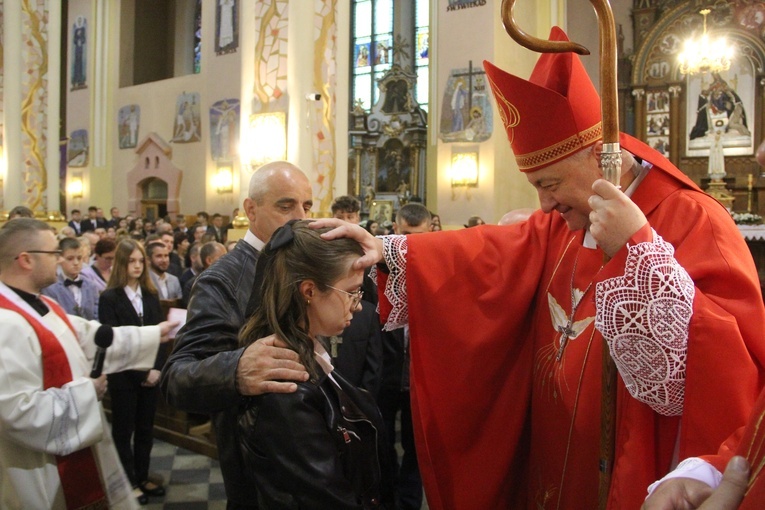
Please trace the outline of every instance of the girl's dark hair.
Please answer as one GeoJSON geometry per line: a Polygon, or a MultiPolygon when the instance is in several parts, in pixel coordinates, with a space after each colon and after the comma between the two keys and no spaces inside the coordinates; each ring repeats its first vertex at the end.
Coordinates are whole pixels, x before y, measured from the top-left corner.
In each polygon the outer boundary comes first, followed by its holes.
{"type": "Polygon", "coordinates": [[[306,220],[285,225],[282,229],[291,229],[292,240],[284,243],[285,237],[289,238],[289,232],[276,232],[260,256],[263,260],[259,260],[253,293],[259,292],[261,299],[253,314],[240,332],[240,344],[246,346],[263,337],[274,334],[300,355],[300,361],[307,369],[313,380],[317,379],[321,371],[314,359],[314,343],[309,334],[309,322],[307,314],[307,304],[300,292],[300,283],[306,280],[312,280],[320,292],[332,291],[327,287],[348,274],[352,261],[363,254],[361,246],[354,240],[344,238],[328,241],[320,238],[320,234],[331,229],[310,229],[306,220]],[[281,247],[271,248],[275,238],[279,238],[281,247]]]}
{"type": "Polygon", "coordinates": [[[149,275],[149,262],[143,247],[139,242],[131,239],[121,241],[117,246],[111,274],[106,288],[121,288],[127,285],[128,281],[128,266],[130,257],[135,250],[139,250],[142,254],[144,258],[144,270],[139,279],[139,284],[143,290],[152,294],[157,294],[157,290],[149,275]]]}

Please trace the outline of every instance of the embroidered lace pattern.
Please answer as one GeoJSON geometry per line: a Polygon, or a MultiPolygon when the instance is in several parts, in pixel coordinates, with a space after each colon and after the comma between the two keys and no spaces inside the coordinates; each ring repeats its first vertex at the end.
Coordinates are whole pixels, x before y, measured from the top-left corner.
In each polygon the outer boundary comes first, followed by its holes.
{"type": "Polygon", "coordinates": [[[389,270],[389,275],[384,293],[391,305],[392,309],[383,329],[389,331],[405,326],[408,322],[408,308],[406,286],[406,257],[408,246],[405,235],[391,235],[383,237],[383,258],[389,270]]]}
{"type": "Polygon", "coordinates": [[[654,232],[654,242],[629,246],[624,276],[611,278],[596,285],[596,327],[607,341],[612,356],[630,394],[662,415],[675,416],[682,415],[686,369],[688,330],[695,291],[693,280],[674,258],[674,248],[654,232]]]}

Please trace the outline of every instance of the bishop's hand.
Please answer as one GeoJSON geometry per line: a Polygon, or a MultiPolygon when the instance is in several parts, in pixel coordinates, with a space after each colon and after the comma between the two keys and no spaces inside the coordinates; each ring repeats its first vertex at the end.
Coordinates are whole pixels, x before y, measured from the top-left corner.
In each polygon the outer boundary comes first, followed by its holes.
{"type": "Polygon", "coordinates": [[[309,226],[316,229],[328,227],[333,227],[332,230],[322,234],[321,237],[326,240],[330,240],[340,238],[350,238],[358,242],[364,251],[364,255],[355,261],[353,265],[354,269],[359,269],[371,266],[381,261],[383,257],[383,244],[382,240],[372,235],[359,225],[332,218],[313,220],[309,226]]]}
{"type": "Polygon", "coordinates": [[[589,215],[590,231],[600,248],[610,257],[614,256],[640,228],[647,223],[646,217],[637,205],[628,197],[612,184],[603,179],[598,179],[593,184],[592,189],[594,194],[589,198],[588,202],[592,210],[589,215]]]}

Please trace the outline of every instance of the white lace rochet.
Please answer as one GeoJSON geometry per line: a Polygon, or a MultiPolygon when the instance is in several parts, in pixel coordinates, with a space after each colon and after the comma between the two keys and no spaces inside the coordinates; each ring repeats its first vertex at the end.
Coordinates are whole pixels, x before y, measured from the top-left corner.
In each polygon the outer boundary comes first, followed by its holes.
{"type": "Polygon", "coordinates": [[[605,338],[617,368],[630,394],[662,415],[677,416],[682,415],[686,369],[688,333],[695,290],[692,279],[674,257],[674,248],[653,231],[654,241],[630,246],[623,276],[612,278],[596,284],[596,327],[605,338]]]}

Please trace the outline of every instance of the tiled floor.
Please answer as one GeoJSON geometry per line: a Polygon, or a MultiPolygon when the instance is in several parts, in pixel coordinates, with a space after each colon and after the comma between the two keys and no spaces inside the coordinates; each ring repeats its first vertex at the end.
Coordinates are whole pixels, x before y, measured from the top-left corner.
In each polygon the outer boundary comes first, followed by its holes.
{"type": "MultiPolygon", "coordinates": [[[[141,507],[149,510],[224,510],[226,506],[225,492],[219,462],[208,457],[173,445],[155,438],[150,464],[151,478],[161,477],[167,492],[164,497],[151,497],[148,506],[141,507]]],[[[422,510],[428,510],[427,502],[423,501],[422,510]]]]}
{"type": "Polygon", "coordinates": [[[162,476],[167,493],[164,497],[150,497],[149,505],[142,507],[151,510],[222,510],[226,508],[226,499],[222,476],[218,461],[176,446],[155,439],[151,460],[151,470],[152,476],[162,476]]]}

